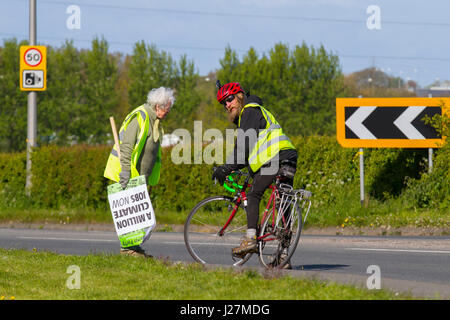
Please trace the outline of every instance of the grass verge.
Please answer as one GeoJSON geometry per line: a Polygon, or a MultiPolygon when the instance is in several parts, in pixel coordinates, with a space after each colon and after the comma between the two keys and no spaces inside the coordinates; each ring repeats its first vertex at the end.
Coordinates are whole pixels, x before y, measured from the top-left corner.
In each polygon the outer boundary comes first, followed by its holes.
{"type": "Polygon", "coordinates": [[[12,250],[0,249],[0,297],[4,299],[47,300],[122,300],[126,299],[137,300],[289,300],[378,300],[415,299],[409,295],[399,295],[383,290],[369,290],[341,284],[310,279],[297,279],[282,274],[278,271],[267,271],[261,274],[254,270],[240,270],[220,269],[208,270],[197,264],[182,264],[170,263],[163,259],[148,259],[106,254],[80,256],[64,255],[48,252],[34,252],[23,250],[12,250]],[[67,282],[76,286],[77,282],[73,282],[74,273],[68,271],[70,266],[77,266],[79,270],[79,289],[69,289],[67,282]]]}

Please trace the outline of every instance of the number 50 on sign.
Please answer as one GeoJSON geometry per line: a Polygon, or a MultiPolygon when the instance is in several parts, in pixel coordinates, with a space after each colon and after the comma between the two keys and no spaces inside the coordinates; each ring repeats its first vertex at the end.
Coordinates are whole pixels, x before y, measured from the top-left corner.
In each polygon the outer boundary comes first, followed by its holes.
{"type": "Polygon", "coordinates": [[[46,72],[47,74],[46,65],[46,46],[20,46],[20,86],[22,91],[41,91],[46,90],[46,72]]]}

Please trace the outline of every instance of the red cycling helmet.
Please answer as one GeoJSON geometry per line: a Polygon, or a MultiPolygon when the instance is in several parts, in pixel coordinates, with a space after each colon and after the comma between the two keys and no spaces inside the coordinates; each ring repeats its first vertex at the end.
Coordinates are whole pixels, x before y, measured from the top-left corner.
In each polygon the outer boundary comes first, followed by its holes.
{"type": "Polygon", "coordinates": [[[244,94],[244,91],[240,84],[236,82],[230,83],[224,84],[226,85],[220,86],[220,81],[217,81],[217,86],[219,89],[217,94],[217,98],[218,102],[222,102],[225,99],[230,95],[233,95],[239,92],[243,92],[244,94]]]}

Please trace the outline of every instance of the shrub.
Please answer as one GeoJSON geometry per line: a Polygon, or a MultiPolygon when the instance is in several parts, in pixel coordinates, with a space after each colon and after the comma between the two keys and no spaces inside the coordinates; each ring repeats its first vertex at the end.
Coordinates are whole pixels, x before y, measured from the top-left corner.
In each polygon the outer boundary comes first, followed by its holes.
{"type": "MultiPolygon", "coordinates": [[[[32,154],[32,187],[30,196],[25,196],[26,164],[26,153],[0,154],[0,207],[55,209],[96,209],[109,211],[106,188],[110,181],[102,176],[111,147],[107,146],[95,146],[78,145],[70,147],[49,146],[36,149],[32,154]]],[[[305,188],[313,193],[313,206],[314,214],[307,219],[314,224],[339,224],[345,217],[372,214],[370,210],[362,210],[359,201],[359,165],[357,149],[341,148],[334,137],[318,136],[296,137],[292,140],[298,151],[298,168],[294,183],[294,188],[305,188]]],[[[424,150],[372,149],[365,152],[365,169],[366,189],[372,197],[371,202],[377,206],[396,197],[406,207],[445,209],[450,207],[449,200],[450,188],[449,147],[436,151],[433,173],[428,174],[421,161],[424,150]]],[[[213,164],[175,164],[171,159],[172,148],[164,148],[162,155],[163,164],[160,183],[152,190],[152,203],[161,212],[175,212],[185,216],[196,203],[205,197],[226,192],[219,186],[213,184],[211,177],[213,164]]],[[[391,212],[391,203],[381,210],[376,210],[376,214],[391,212]]],[[[195,158],[191,149],[191,160],[195,158]]]]}
{"type": "Polygon", "coordinates": [[[26,174],[26,152],[21,152],[19,153],[0,153],[0,204],[4,207],[21,207],[24,203],[26,199],[25,196],[26,174]]]}

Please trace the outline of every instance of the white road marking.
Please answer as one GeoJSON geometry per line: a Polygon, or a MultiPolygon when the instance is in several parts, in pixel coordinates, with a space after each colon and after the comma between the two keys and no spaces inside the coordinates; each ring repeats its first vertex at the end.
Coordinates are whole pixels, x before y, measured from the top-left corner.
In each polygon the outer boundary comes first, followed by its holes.
{"type": "Polygon", "coordinates": [[[400,252],[419,253],[431,253],[446,254],[450,254],[450,251],[440,250],[425,250],[405,249],[397,249],[377,248],[346,248],[346,250],[363,251],[375,251],[394,252],[400,252]]]}
{"type": "Polygon", "coordinates": [[[70,241],[82,241],[101,242],[118,242],[118,240],[98,239],[87,239],[79,238],[81,239],[66,238],[46,237],[30,237],[22,236],[17,238],[21,239],[38,240],[51,240],[70,241]]]}

